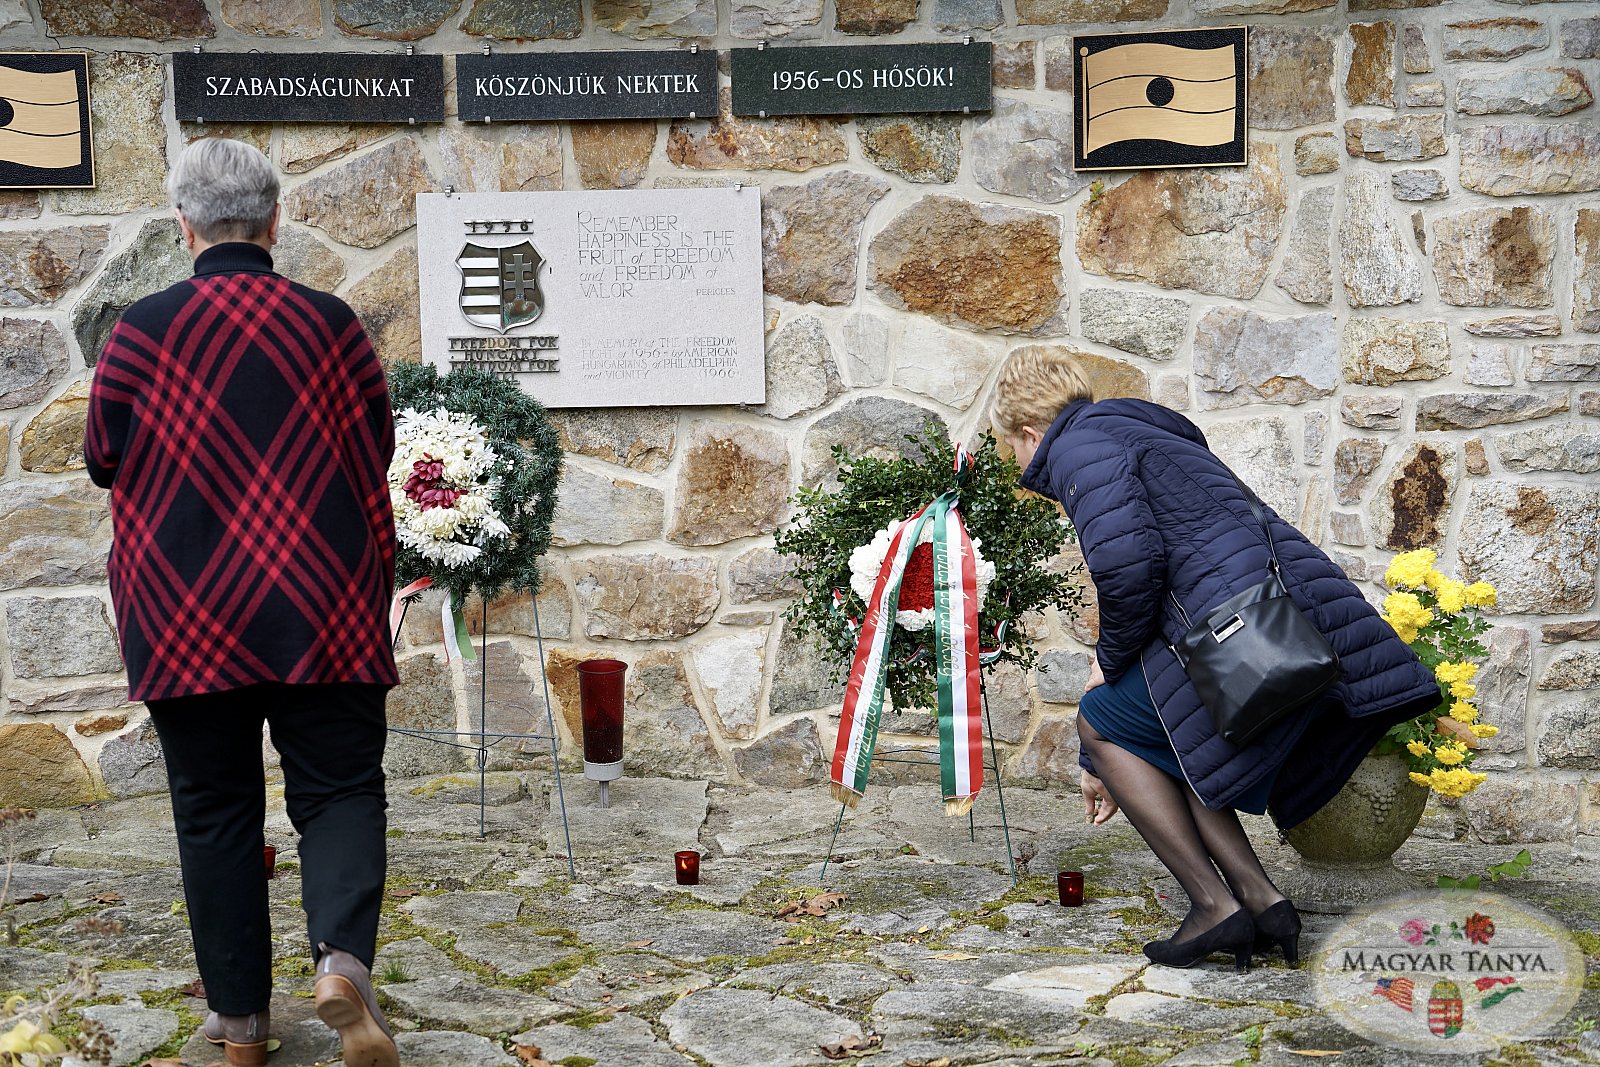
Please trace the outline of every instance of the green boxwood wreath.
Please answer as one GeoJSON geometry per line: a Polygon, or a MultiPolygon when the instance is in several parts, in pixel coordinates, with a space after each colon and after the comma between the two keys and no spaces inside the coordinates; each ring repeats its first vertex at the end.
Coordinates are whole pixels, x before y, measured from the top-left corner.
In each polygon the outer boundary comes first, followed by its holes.
{"type": "MultiPolygon", "coordinates": [[[[795,635],[812,637],[840,680],[847,675],[855,652],[855,634],[844,615],[861,618],[867,607],[850,588],[849,555],[894,521],[904,519],[955,485],[955,447],[940,424],[930,419],[916,435],[908,435],[902,459],[852,458],[842,447],[833,450],[840,469],[838,490],[804,487],[796,494],[796,523],[776,536],[776,550],[792,559],[803,591],[786,612],[795,635]],[[844,597],[843,615],[832,603],[835,589],[844,597]]],[[[970,450],[974,464],[960,498],[960,511],[970,533],[997,571],[979,620],[987,649],[1001,623],[1009,623],[999,659],[987,669],[1009,662],[1025,670],[1033,668],[1039,655],[1019,621],[1050,606],[1072,618],[1084,602],[1074,571],[1052,570],[1048,565],[1076,534],[1053,502],[1019,491],[1019,470],[1014,460],[1001,455],[994,437],[984,433],[970,450]]],[[[897,709],[935,707],[937,678],[933,626],[913,633],[896,626],[891,637],[887,686],[897,709]]]]}
{"type": "Polygon", "coordinates": [[[510,588],[536,595],[542,582],[541,560],[551,545],[550,527],[556,504],[563,454],[557,433],[548,421],[544,407],[509,380],[469,368],[458,368],[441,377],[431,365],[401,364],[387,372],[391,407],[397,414],[408,408],[426,412],[442,408],[473,417],[483,428],[498,457],[495,471],[501,482],[492,503],[511,531],[509,536],[492,540],[468,567],[447,568],[402,545],[397,547],[396,578],[400,587],[423,576],[432,576],[435,588],[448,589],[459,606],[474,590],[487,602],[510,588]]]}

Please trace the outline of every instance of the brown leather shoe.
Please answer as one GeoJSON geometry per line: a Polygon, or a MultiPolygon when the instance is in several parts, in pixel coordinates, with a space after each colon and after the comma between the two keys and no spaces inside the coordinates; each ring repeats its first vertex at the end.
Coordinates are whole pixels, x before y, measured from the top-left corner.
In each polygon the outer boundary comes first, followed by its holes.
{"type": "Polygon", "coordinates": [[[317,1014],[325,1024],[339,1032],[346,1067],[398,1067],[399,1060],[395,1042],[378,1005],[372,988],[369,969],[350,953],[319,944],[320,958],[318,962],[315,995],[317,1014]]]}
{"type": "Polygon", "coordinates": [[[242,1016],[223,1015],[213,1012],[209,1014],[202,1029],[203,1035],[208,1042],[225,1047],[226,1063],[233,1067],[263,1067],[267,1062],[270,1014],[267,1010],[242,1016]]]}

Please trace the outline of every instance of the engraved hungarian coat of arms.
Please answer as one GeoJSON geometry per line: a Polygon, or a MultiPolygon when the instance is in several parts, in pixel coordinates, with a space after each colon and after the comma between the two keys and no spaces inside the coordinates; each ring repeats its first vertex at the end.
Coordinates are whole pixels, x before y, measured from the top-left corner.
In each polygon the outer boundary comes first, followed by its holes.
{"type": "Polygon", "coordinates": [[[538,319],[544,310],[544,297],[538,280],[544,259],[530,242],[525,240],[510,246],[492,247],[466,243],[456,261],[462,275],[459,303],[463,316],[474,325],[503,332],[513,327],[530,323],[538,319]]]}

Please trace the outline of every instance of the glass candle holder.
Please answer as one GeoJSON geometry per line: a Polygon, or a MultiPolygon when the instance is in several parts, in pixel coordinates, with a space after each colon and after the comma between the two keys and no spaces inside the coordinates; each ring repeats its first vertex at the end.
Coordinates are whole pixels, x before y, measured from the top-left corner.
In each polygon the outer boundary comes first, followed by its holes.
{"type": "Polygon", "coordinates": [[[276,850],[274,846],[270,845],[264,845],[264,855],[265,877],[270,880],[275,878],[276,850]]]}
{"type": "Polygon", "coordinates": [[[697,851],[689,850],[675,852],[674,863],[676,883],[680,885],[699,885],[700,855],[697,851]]]}
{"type": "Polygon", "coordinates": [[[609,783],[620,778],[623,770],[623,729],[624,685],[627,663],[613,659],[596,659],[580,663],[578,667],[585,778],[600,783],[602,806],[609,806],[609,783]]]}
{"type": "Polygon", "coordinates": [[[1076,871],[1059,871],[1057,877],[1059,902],[1064,907],[1078,907],[1084,904],[1084,878],[1082,872],[1076,871]]]}

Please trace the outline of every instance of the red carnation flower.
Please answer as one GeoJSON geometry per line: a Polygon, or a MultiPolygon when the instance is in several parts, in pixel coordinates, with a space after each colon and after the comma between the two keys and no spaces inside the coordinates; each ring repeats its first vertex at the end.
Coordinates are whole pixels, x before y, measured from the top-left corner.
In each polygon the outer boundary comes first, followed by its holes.
{"type": "Polygon", "coordinates": [[[915,546],[909,558],[901,584],[898,609],[902,611],[918,611],[931,610],[935,607],[933,549],[932,543],[922,543],[915,546]]]}

